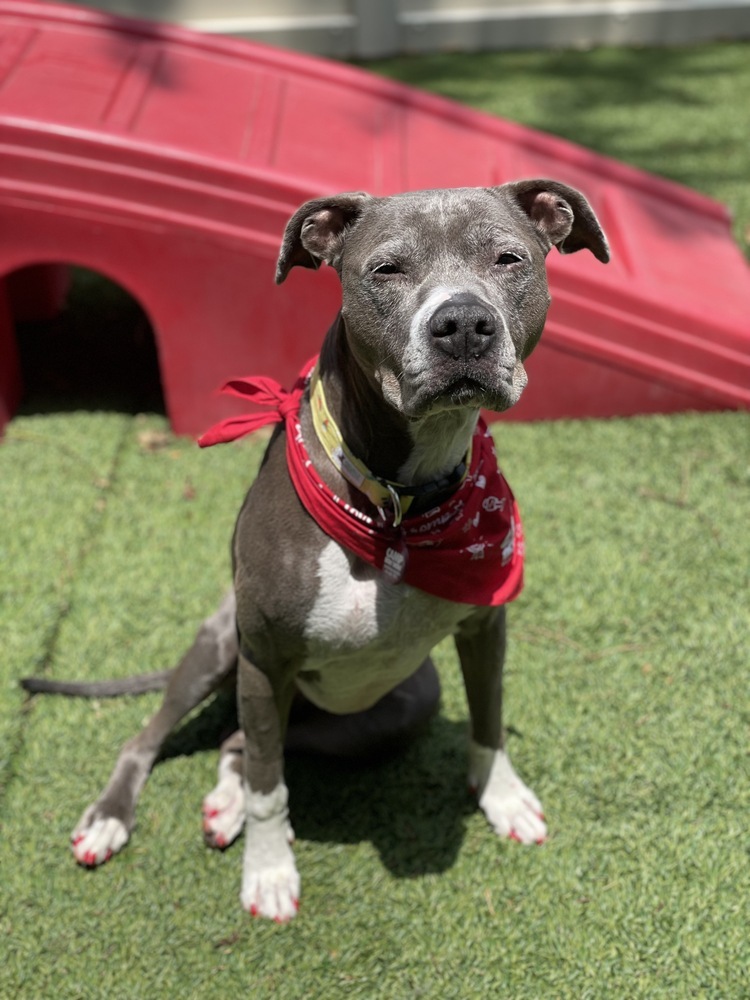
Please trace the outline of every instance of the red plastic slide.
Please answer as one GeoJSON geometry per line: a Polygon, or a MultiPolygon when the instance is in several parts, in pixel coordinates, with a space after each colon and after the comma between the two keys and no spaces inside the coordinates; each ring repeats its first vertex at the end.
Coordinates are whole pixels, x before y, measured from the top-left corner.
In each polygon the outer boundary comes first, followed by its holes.
{"type": "Polygon", "coordinates": [[[147,311],[156,333],[166,404],[175,431],[193,434],[226,414],[232,404],[214,393],[228,375],[263,372],[289,382],[318,345],[338,305],[335,274],[297,271],[283,288],[273,286],[274,261],[285,220],[304,199],[355,188],[383,194],[413,188],[494,184],[524,176],[550,176],[578,186],[589,196],[610,238],[614,261],[605,268],[585,255],[549,257],[553,302],[546,333],[530,366],[530,387],[512,415],[519,420],[750,406],[750,271],[731,238],[726,211],[705,197],[559,140],[345,66],[257,45],[55,4],[0,0],[0,429],[18,404],[23,387],[3,278],[32,265],[78,264],[102,272],[128,290],[147,311]]]}

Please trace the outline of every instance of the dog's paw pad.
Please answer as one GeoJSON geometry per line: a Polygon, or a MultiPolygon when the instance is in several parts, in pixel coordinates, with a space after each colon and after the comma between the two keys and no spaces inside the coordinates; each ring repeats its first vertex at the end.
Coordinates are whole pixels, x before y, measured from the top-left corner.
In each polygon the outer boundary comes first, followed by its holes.
{"type": "Polygon", "coordinates": [[[120,820],[111,817],[94,819],[87,827],[77,827],[71,836],[71,847],[76,861],[83,866],[93,868],[106,862],[126,844],[129,836],[126,828],[120,820]]]}
{"type": "Polygon", "coordinates": [[[543,843],[547,836],[547,829],[541,804],[535,794],[521,780],[514,771],[506,754],[502,751],[498,751],[479,802],[481,808],[495,831],[498,835],[512,839],[522,844],[543,843]]]}
{"type": "Polygon", "coordinates": [[[211,847],[222,849],[230,845],[242,831],[245,820],[245,795],[241,779],[234,773],[221,775],[217,787],[205,797],[203,804],[203,833],[206,844],[211,847]]]}
{"type": "Polygon", "coordinates": [[[300,879],[293,861],[290,865],[283,865],[254,872],[245,878],[241,894],[241,901],[244,909],[252,915],[271,919],[278,923],[286,923],[294,917],[299,910],[300,879]]]}

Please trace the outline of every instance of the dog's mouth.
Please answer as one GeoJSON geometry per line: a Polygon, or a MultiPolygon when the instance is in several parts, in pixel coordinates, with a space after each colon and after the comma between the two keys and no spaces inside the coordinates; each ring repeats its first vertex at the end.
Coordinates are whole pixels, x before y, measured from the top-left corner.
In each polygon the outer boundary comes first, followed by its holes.
{"type": "Polygon", "coordinates": [[[453,381],[440,396],[448,399],[453,406],[462,407],[473,405],[483,405],[483,401],[487,394],[487,387],[480,379],[464,376],[453,381]]]}
{"type": "Polygon", "coordinates": [[[422,388],[413,399],[414,416],[421,416],[428,413],[451,409],[482,408],[499,411],[509,408],[518,398],[514,386],[513,370],[508,369],[500,369],[492,373],[492,377],[481,373],[457,373],[451,378],[422,388]]]}

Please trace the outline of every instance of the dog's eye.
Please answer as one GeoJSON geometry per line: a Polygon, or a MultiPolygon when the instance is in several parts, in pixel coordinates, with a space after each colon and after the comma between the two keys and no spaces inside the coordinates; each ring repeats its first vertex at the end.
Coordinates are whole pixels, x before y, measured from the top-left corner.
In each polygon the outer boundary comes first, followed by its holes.
{"type": "Polygon", "coordinates": [[[513,252],[508,251],[500,254],[495,263],[498,266],[508,266],[524,259],[519,255],[513,252]]]}
{"type": "Polygon", "coordinates": [[[396,264],[392,262],[384,262],[372,268],[373,273],[380,276],[388,276],[402,274],[403,272],[401,268],[396,264]]]}

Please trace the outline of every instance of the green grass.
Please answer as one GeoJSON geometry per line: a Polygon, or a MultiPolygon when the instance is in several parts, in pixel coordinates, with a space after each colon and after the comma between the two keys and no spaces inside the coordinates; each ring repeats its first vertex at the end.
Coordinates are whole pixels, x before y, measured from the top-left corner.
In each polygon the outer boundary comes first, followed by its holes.
{"type": "Polygon", "coordinates": [[[159,696],[96,703],[37,698],[26,707],[14,680],[35,668],[60,676],[115,676],[171,662],[226,583],[226,543],[239,499],[258,462],[259,447],[243,445],[202,453],[181,439],[156,452],[143,450],[141,434],[164,420],[94,413],[15,420],[0,452],[4,568],[0,622],[3,639],[2,933],[8,955],[0,967],[0,995],[83,997],[199,996],[241,987],[266,997],[485,997],[495,988],[512,997],[742,997],[750,952],[742,910],[750,890],[746,824],[750,798],[747,776],[747,567],[750,563],[750,417],[745,414],[690,415],[602,422],[504,426],[498,434],[503,463],[524,508],[529,553],[527,590],[511,611],[507,722],[521,734],[510,741],[516,764],[545,801],[552,837],[542,849],[498,842],[464,790],[465,705],[453,652],[440,650],[445,708],[426,736],[400,760],[357,771],[293,761],[289,775],[304,895],[300,918],[285,930],[251,921],[238,907],[241,846],[214,855],[201,846],[200,797],[212,786],[217,755],[200,729],[175,742],[147,785],[133,842],[117,860],[93,874],[76,868],[65,844],[69,829],[104,781],[119,746],[155,707],[159,696]]]}
{"type": "MultiPolygon", "coordinates": [[[[171,740],[145,791],[133,840],[120,856],[95,873],[76,868],[65,842],[73,824],[105,780],[120,745],[156,707],[159,696],[96,702],[23,698],[16,679],[34,671],[62,677],[116,677],[172,663],[227,584],[228,542],[235,513],[260,457],[259,443],[200,451],[191,442],[167,437],[156,450],[149,434],[166,430],[164,417],[111,411],[98,389],[92,399],[38,395],[12,424],[0,449],[0,942],[0,996],[31,998],[199,998],[246,994],[263,998],[573,998],[748,998],[747,900],[750,896],[747,663],[750,646],[750,414],[728,413],[504,426],[497,431],[503,465],[522,504],[528,544],[527,586],[511,614],[506,707],[514,762],[545,804],[552,837],[539,849],[498,842],[464,790],[466,711],[455,656],[447,643],[438,652],[445,704],[426,735],[397,760],[356,770],[293,760],[287,769],[304,897],[299,918],[285,929],[249,919],[238,906],[241,844],[220,855],[203,848],[200,828],[200,799],[215,781],[217,713],[203,712],[171,740]]],[[[388,64],[389,71],[570,137],[676,177],[728,201],[747,221],[747,189],[735,164],[740,130],[746,143],[750,46],[708,46],[687,50],[439,57],[388,64]],[[641,133],[657,138],[683,135],[672,154],[641,133]]]]}

